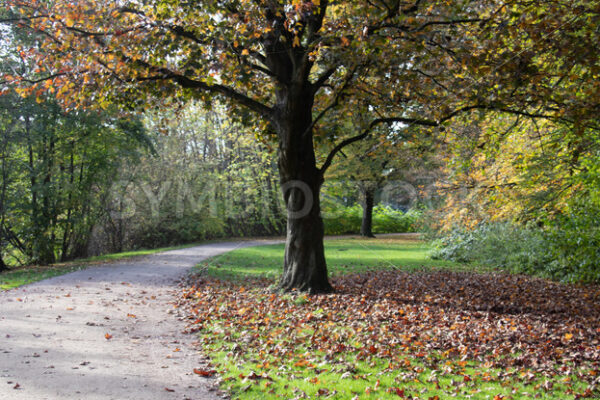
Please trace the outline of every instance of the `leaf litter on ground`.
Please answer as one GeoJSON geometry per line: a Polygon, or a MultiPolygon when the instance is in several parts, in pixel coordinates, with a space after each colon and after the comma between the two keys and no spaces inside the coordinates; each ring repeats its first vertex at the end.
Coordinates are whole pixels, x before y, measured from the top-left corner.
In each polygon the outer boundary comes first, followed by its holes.
{"type": "Polygon", "coordinates": [[[375,271],[334,277],[333,283],[336,293],[311,297],[300,293],[283,294],[267,289],[271,281],[263,279],[247,280],[244,284],[203,276],[192,278],[185,287],[176,306],[183,310],[189,323],[187,331],[201,334],[200,343],[212,358],[221,377],[223,386],[243,398],[271,396],[285,398],[323,397],[334,398],[359,397],[423,399],[450,398],[598,398],[600,379],[600,287],[567,285],[519,275],[441,271],[410,273],[399,271],[375,271]]]}

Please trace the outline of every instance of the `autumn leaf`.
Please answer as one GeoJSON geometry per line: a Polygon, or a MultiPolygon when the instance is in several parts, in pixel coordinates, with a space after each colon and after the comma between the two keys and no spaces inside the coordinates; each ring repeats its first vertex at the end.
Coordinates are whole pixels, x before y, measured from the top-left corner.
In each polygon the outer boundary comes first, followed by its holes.
{"type": "MultiPolygon", "coordinates": [[[[439,370],[445,369],[457,375],[456,384],[478,387],[479,382],[498,382],[500,378],[491,373],[465,374],[465,369],[477,362],[489,369],[528,368],[515,379],[533,382],[551,365],[556,366],[556,374],[568,375],[567,371],[557,369],[567,364],[579,368],[592,365],[600,356],[600,348],[595,344],[600,338],[597,327],[600,322],[600,288],[586,289],[585,296],[575,287],[514,275],[504,276],[445,271],[409,273],[397,271],[378,271],[339,276],[332,280],[338,290],[332,295],[309,297],[310,301],[291,301],[280,294],[264,294],[265,281],[257,280],[254,286],[245,281],[243,292],[233,283],[202,277],[202,282],[184,289],[177,307],[190,315],[190,331],[199,326],[204,339],[210,344],[216,337],[227,344],[218,350],[260,361],[252,363],[265,373],[236,374],[227,379],[254,381],[260,379],[284,362],[293,367],[289,374],[297,374],[299,370],[310,371],[307,381],[321,384],[320,369],[315,367],[323,358],[298,351],[298,347],[305,347],[326,355],[332,371],[339,371],[340,380],[365,381],[362,390],[377,391],[376,379],[364,378],[360,372],[337,363],[347,355],[360,362],[384,361],[389,371],[409,371],[416,374],[424,372],[423,363],[439,370]],[[566,327],[575,327],[586,333],[575,343],[575,331],[566,332],[566,327]],[[459,353],[448,337],[456,338],[463,346],[459,353]],[[273,349],[273,358],[263,359],[267,354],[264,348],[273,349]]],[[[591,384],[597,377],[596,368],[588,368],[589,373],[578,375],[578,379],[591,384]]],[[[379,389],[401,398],[407,395],[403,388],[383,386],[379,389]]],[[[431,381],[437,390],[444,390],[444,384],[436,379],[431,381]]],[[[405,378],[412,384],[419,382],[416,375],[405,378]]],[[[549,390],[557,391],[558,384],[549,390]]]]}
{"type": "Polygon", "coordinates": [[[387,391],[388,393],[392,393],[400,397],[404,397],[404,393],[405,393],[404,389],[403,389],[396,387],[390,387],[392,388],[388,388],[387,391]]]}
{"type": "Polygon", "coordinates": [[[217,373],[217,371],[215,370],[208,370],[198,369],[194,369],[193,371],[194,373],[203,377],[210,377],[217,373]]]}

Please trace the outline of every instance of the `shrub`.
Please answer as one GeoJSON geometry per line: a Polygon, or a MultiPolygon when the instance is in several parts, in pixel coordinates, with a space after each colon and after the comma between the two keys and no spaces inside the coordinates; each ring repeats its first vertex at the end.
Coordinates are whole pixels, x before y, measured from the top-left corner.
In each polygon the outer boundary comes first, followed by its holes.
{"type": "Polygon", "coordinates": [[[374,208],[373,215],[373,233],[398,233],[415,232],[420,222],[422,216],[422,212],[415,208],[411,209],[406,212],[400,211],[387,206],[379,205],[374,208]]]}
{"type": "MultiPolygon", "coordinates": [[[[373,211],[373,233],[377,234],[386,233],[396,233],[415,232],[420,220],[422,212],[416,209],[412,209],[405,213],[387,206],[381,205],[377,205],[373,211]]],[[[323,208],[323,212],[325,231],[326,235],[355,234],[360,232],[363,211],[361,206],[357,204],[350,206],[338,206],[334,208],[332,204],[325,204],[323,208]]]]}
{"type": "Polygon", "coordinates": [[[546,240],[541,231],[533,228],[523,228],[507,223],[485,223],[472,230],[458,229],[435,243],[434,250],[432,254],[432,258],[445,259],[461,262],[475,262],[500,268],[513,270],[521,272],[526,271],[532,272],[541,268],[540,263],[546,261],[544,256],[546,240]]]}
{"type": "Polygon", "coordinates": [[[589,204],[576,204],[568,215],[564,215],[557,218],[548,234],[548,241],[552,247],[555,258],[551,267],[554,274],[567,281],[600,282],[600,207],[589,204]]]}
{"type": "Polygon", "coordinates": [[[325,234],[328,235],[336,235],[358,233],[360,230],[361,223],[362,209],[359,205],[347,206],[338,205],[334,207],[332,204],[324,204],[322,216],[323,215],[325,234]]]}
{"type": "MultiPolygon", "coordinates": [[[[449,234],[434,241],[434,249],[431,254],[431,258],[481,264],[518,273],[531,274],[569,282],[600,282],[600,229],[588,211],[584,214],[577,215],[571,214],[546,224],[546,228],[520,226],[508,223],[484,223],[471,230],[457,228],[449,234]]],[[[600,217],[599,211],[596,217],[600,217]]]]}

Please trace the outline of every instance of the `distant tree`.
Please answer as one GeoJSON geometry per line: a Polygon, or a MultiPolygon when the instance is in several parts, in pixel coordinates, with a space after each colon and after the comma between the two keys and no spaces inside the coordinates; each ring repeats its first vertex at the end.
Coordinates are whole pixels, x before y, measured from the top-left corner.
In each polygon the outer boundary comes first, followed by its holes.
{"type": "Polygon", "coordinates": [[[123,196],[135,203],[135,214],[121,217],[117,211],[116,217],[107,222],[108,231],[116,233],[114,243],[121,243],[121,247],[137,247],[164,246],[182,243],[198,242],[209,238],[226,237],[281,235],[285,228],[285,214],[280,206],[276,163],[268,144],[257,142],[247,126],[241,124],[224,112],[219,104],[214,104],[212,110],[207,110],[195,102],[189,102],[177,110],[158,110],[145,113],[144,120],[146,128],[152,136],[157,155],[148,154],[125,168],[119,175],[121,181],[130,183],[123,196]]]}
{"type": "MultiPolygon", "coordinates": [[[[396,129],[384,128],[388,133],[379,133],[346,147],[326,175],[327,179],[337,179],[350,180],[358,192],[358,198],[362,208],[362,216],[360,234],[365,237],[374,237],[373,230],[373,210],[377,200],[377,194],[388,186],[392,187],[397,184],[408,185],[412,187],[423,183],[423,179],[430,180],[430,169],[434,168],[429,151],[429,147],[425,145],[420,131],[414,127],[408,128],[396,127],[396,129]],[[419,141],[415,144],[411,139],[419,141]]],[[[416,189],[409,195],[417,195],[416,189]]],[[[353,129],[349,126],[343,129],[353,129]]],[[[394,192],[392,196],[399,194],[394,192]]]]}
{"type": "Polygon", "coordinates": [[[67,113],[49,99],[39,104],[34,99],[8,94],[0,98],[4,105],[0,109],[0,222],[3,251],[9,246],[15,254],[20,254],[22,263],[46,264],[85,255],[91,232],[101,212],[100,202],[110,186],[118,168],[127,160],[138,156],[146,142],[140,122],[93,113],[73,112],[67,113]]]}

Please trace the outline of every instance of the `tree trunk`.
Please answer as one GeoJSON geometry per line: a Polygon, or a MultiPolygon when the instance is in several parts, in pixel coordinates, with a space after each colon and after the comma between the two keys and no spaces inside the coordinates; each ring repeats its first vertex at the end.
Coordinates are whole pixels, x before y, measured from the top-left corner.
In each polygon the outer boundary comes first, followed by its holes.
{"type": "Polygon", "coordinates": [[[330,292],[334,290],[328,281],[323,242],[324,233],[323,222],[320,215],[320,188],[323,181],[322,175],[316,164],[311,127],[312,123],[312,95],[309,88],[297,88],[291,87],[283,89],[278,93],[278,118],[275,122],[275,127],[279,137],[279,171],[283,194],[287,210],[287,223],[284,268],[279,287],[287,291],[295,289],[312,293],[330,292]]]}
{"type": "Polygon", "coordinates": [[[361,188],[362,194],[362,204],[363,212],[360,232],[361,236],[366,237],[374,238],[375,237],[372,232],[372,217],[374,205],[375,192],[375,188],[368,186],[361,188]]]}
{"type": "Polygon", "coordinates": [[[8,266],[5,263],[3,259],[1,253],[0,256],[0,272],[8,270],[8,266]]]}
{"type": "Polygon", "coordinates": [[[320,177],[315,176],[311,183],[309,175],[304,175],[301,180],[293,181],[287,181],[283,186],[285,202],[288,209],[287,214],[287,221],[286,240],[283,275],[281,279],[280,286],[285,290],[296,289],[313,293],[329,292],[333,290],[328,280],[323,241],[324,233],[323,222],[320,215],[319,193],[320,183],[320,177]]]}

